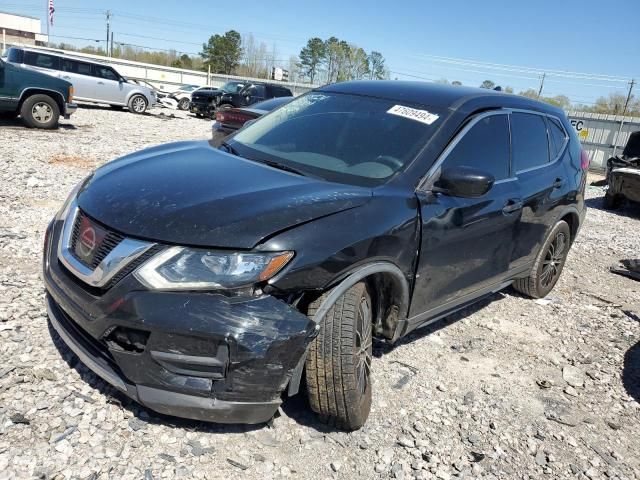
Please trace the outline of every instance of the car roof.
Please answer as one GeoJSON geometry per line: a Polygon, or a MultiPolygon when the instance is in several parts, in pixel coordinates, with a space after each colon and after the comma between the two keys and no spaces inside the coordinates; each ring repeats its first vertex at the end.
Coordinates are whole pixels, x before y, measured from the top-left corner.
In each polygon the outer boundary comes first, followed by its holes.
{"type": "Polygon", "coordinates": [[[481,108],[517,108],[530,109],[565,116],[564,112],[560,109],[548,104],[520,96],[487,89],[431,83],[424,81],[368,80],[362,80],[331,84],[321,87],[317,91],[341,93],[368,96],[411,104],[429,106],[433,108],[460,110],[467,104],[473,104],[481,108]]]}

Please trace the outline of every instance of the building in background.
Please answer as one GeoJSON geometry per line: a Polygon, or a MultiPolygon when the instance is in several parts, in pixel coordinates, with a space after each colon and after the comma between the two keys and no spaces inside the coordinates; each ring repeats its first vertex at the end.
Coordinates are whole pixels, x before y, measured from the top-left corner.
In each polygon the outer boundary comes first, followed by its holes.
{"type": "Polygon", "coordinates": [[[41,33],[41,22],[39,18],[0,12],[0,37],[1,47],[0,52],[4,52],[9,45],[16,44],[21,44],[37,46],[45,46],[48,41],[47,35],[41,33]]]}

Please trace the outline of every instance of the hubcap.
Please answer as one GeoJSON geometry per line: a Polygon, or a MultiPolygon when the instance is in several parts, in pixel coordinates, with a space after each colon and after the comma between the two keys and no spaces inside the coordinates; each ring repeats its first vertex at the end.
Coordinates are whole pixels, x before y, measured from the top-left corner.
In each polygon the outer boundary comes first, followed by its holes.
{"type": "Polygon", "coordinates": [[[145,102],[143,98],[139,97],[138,97],[133,100],[133,110],[139,113],[144,111],[145,109],[145,102]]]}
{"type": "Polygon", "coordinates": [[[46,123],[50,121],[53,117],[53,111],[50,105],[44,102],[38,102],[33,106],[32,111],[32,117],[39,123],[46,123]]]}
{"type": "Polygon", "coordinates": [[[566,237],[564,233],[558,233],[548,248],[545,258],[543,262],[542,271],[540,279],[541,285],[546,288],[556,280],[559,274],[562,263],[563,262],[566,248],[566,237]]]}
{"type": "Polygon", "coordinates": [[[370,376],[372,359],[372,331],[371,310],[367,298],[361,298],[358,311],[356,326],[356,346],[357,366],[356,371],[359,394],[364,395],[370,380],[370,376]]]}

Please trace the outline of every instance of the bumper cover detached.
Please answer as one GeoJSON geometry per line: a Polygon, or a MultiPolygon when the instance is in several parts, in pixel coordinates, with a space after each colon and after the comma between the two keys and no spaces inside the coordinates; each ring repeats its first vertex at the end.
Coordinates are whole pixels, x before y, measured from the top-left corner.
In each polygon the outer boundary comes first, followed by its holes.
{"type": "Polygon", "coordinates": [[[148,291],[130,274],[108,290],[101,292],[86,287],[57,260],[56,249],[60,228],[58,224],[49,232],[44,261],[44,276],[50,322],[63,341],[89,369],[129,397],[154,411],[179,417],[223,423],[260,423],[268,421],[281,403],[281,397],[316,332],[315,323],[292,307],[274,297],[229,298],[222,295],[199,292],[162,292],[148,291]]]}

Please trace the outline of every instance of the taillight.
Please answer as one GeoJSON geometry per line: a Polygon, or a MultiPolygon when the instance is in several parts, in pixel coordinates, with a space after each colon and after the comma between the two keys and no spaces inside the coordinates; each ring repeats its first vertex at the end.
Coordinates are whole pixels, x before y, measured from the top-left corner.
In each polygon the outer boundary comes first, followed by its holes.
{"type": "Polygon", "coordinates": [[[216,113],[216,121],[229,124],[229,123],[238,124],[242,125],[253,118],[251,115],[249,115],[237,112],[231,112],[227,111],[225,112],[220,112],[216,113]]]}
{"type": "Polygon", "coordinates": [[[589,155],[587,153],[584,149],[581,149],[581,167],[584,171],[589,169],[590,161],[589,155]]]}

